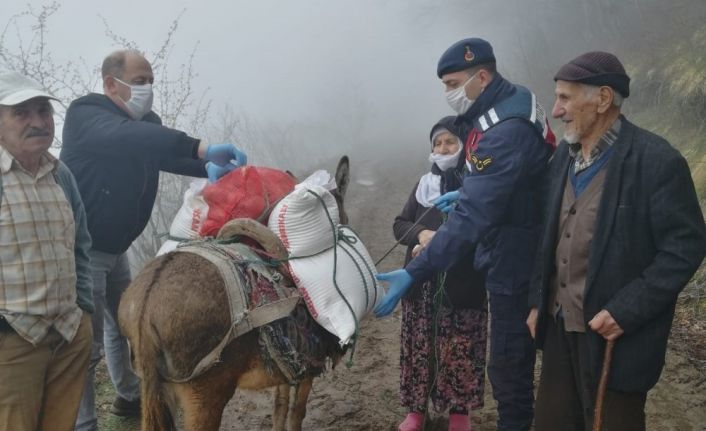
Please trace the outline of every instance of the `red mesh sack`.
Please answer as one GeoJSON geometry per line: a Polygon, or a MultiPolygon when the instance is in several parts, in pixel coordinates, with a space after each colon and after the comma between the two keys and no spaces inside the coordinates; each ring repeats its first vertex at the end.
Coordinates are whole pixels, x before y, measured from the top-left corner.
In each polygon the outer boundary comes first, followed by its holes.
{"type": "Polygon", "coordinates": [[[235,218],[249,218],[254,219],[266,225],[271,210],[278,201],[292,191],[296,181],[284,171],[262,167],[246,166],[234,170],[215,182],[206,186],[203,190],[203,196],[209,207],[208,215],[200,231],[201,236],[216,236],[221,227],[227,222],[235,218]]]}

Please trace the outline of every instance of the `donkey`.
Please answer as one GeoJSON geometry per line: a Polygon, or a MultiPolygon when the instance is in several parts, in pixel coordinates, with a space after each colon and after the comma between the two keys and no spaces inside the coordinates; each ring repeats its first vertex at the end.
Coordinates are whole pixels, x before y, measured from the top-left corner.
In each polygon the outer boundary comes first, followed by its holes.
{"type": "MultiPolygon", "coordinates": [[[[172,252],[151,260],[135,278],[123,295],[119,308],[119,326],[130,342],[133,367],[141,377],[142,415],[142,431],[176,430],[176,412],[181,408],[185,430],[217,431],[220,426],[223,410],[237,389],[262,389],[276,385],[273,421],[273,431],[285,431],[289,415],[289,431],[300,431],[306,411],[306,405],[313,378],[322,372],[328,361],[335,365],[344,353],[337,338],[315,323],[302,304],[297,305],[290,318],[305,319],[313,331],[306,334],[310,352],[315,352],[316,361],[324,367],[314,367],[298,378],[294,390],[295,397],[290,410],[290,382],[277,367],[267,366],[259,345],[259,328],[248,331],[229,342],[220,353],[218,362],[201,374],[184,381],[174,382],[164,378],[164,367],[185,371],[187,376],[202,358],[221,342],[231,326],[228,298],[221,274],[213,263],[195,254],[172,252]]],[[[224,226],[218,236],[244,235],[256,239],[270,255],[285,257],[286,252],[279,239],[266,228],[253,228],[256,222],[244,228],[231,224],[224,226]]],[[[337,189],[332,192],[339,205],[341,223],[347,223],[343,202],[349,181],[349,161],[346,155],[339,162],[335,176],[337,189]]]]}

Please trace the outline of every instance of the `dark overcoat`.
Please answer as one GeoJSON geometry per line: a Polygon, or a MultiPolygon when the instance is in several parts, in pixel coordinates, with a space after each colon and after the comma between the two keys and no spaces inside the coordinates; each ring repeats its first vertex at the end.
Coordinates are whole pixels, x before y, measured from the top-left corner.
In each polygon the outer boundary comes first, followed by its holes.
{"type": "MultiPolygon", "coordinates": [[[[678,151],[662,138],[636,126],[621,117],[622,126],[606,169],[605,186],[597,216],[595,234],[590,247],[588,269],[583,304],[592,375],[595,382],[599,375],[605,343],[602,337],[588,328],[588,323],[601,309],[607,309],[625,333],[616,341],[608,387],[613,390],[628,392],[645,392],[656,384],[664,364],[667,342],[673,318],[677,297],[701,263],[706,252],[706,229],[688,165],[678,151]]],[[[555,255],[560,208],[571,160],[566,144],[561,144],[550,164],[545,224],[530,292],[530,304],[539,308],[537,332],[538,347],[542,346],[545,334],[550,281],[555,271],[555,255]]]]}

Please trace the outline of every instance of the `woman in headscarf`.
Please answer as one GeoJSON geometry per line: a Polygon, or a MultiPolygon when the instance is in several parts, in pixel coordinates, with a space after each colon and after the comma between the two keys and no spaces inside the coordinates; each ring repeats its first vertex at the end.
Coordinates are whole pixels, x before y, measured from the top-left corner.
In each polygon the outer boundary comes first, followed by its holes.
{"type": "MultiPolygon", "coordinates": [[[[483,406],[487,327],[486,297],[483,277],[473,269],[473,252],[445,273],[440,273],[430,281],[414,285],[402,303],[400,400],[409,413],[399,427],[400,431],[422,431],[429,399],[437,412],[449,411],[449,431],[466,431],[471,429],[470,412],[483,406]]],[[[458,189],[461,185],[465,167],[463,144],[453,123],[454,117],[445,117],[431,129],[431,170],[420,178],[400,215],[396,217],[393,228],[395,237],[407,246],[405,265],[429,243],[444,220],[444,214],[435,208],[431,202],[444,193],[458,189]]]]}

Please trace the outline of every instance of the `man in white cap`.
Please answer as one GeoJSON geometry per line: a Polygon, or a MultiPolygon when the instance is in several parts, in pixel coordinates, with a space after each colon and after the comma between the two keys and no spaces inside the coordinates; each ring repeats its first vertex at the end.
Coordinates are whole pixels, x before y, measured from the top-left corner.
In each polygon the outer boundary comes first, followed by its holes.
{"type": "Polygon", "coordinates": [[[92,333],[90,315],[93,311],[92,292],[88,253],[91,241],[87,228],[85,212],[75,180],[66,166],[48,152],[54,137],[53,109],[49,99],[55,99],[35,81],[15,72],[0,73],[0,284],[3,289],[0,301],[0,430],[71,430],[74,426],[91,349],[92,333]]]}

